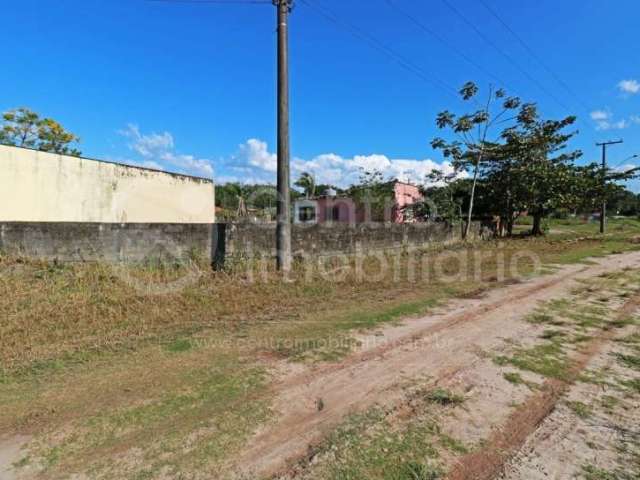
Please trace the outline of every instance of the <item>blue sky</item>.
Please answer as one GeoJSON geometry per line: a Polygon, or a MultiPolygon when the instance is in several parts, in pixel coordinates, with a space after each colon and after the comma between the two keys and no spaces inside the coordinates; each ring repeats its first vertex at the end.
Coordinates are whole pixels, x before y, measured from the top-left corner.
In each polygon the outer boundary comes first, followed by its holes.
{"type": "MultiPolygon", "coordinates": [[[[640,4],[637,0],[538,0],[534,1],[484,0],[541,59],[553,75],[534,59],[482,3],[475,0],[447,0],[491,42],[487,42],[442,0],[359,0],[299,0],[291,18],[291,130],[294,175],[302,169],[312,170],[321,180],[344,184],[354,180],[359,166],[384,168],[387,174],[417,179],[444,159],[428,145],[437,132],[434,122],[438,110],[460,111],[464,106],[447,91],[473,79],[483,88],[499,79],[509,92],[538,103],[545,118],[578,114],[580,135],[571,145],[586,152],[583,161],[599,159],[595,141],[624,138],[626,144],[611,148],[609,158],[614,166],[640,150],[640,38],[638,27],[640,4]],[[415,66],[411,72],[380,50],[392,51],[415,66]],[[397,10],[406,12],[445,41],[436,40],[397,10]],[[328,12],[332,21],[317,13],[318,6],[328,12]],[[460,50],[481,69],[462,59],[460,50]]],[[[275,8],[270,5],[227,5],[153,2],[144,0],[25,0],[2,3],[3,74],[0,78],[0,111],[24,105],[58,120],[82,138],[81,149],[86,156],[148,165],[226,180],[267,181],[275,180],[275,8]]]]}

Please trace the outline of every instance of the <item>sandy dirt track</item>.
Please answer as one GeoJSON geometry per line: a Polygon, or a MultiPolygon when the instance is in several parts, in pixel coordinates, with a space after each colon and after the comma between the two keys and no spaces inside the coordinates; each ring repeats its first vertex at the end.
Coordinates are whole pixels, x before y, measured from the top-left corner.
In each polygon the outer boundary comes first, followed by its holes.
{"type": "MultiPolygon", "coordinates": [[[[640,251],[597,259],[594,264],[561,266],[556,272],[492,290],[477,298],[454,300],[430,315],[359,337],[362,347],[342,362],[291,374],[280,379],[274,387],[276,394],[274,409],[276,419],[262,429],[249,441],[246,449],[229,469],[251,479],[295,473],[295,463],[306,456],[309,450],[349,414],[362,411],[374,405],[393,405],[402,401],[402,390],[398,385],[408,379],[427,376],[434,386],[457,381],[486,360],[485,352],[498,352],[505,346],[505,339],[524,339],[535,336],[535,327],[523,320],[543,302],[568,295],[578,284],[576,280],[593,278],[607,272],[619,271],[626,267],[640,268],[640,251]]],[[[484,430],[507,420],[509,409],[492,408],[493,416],[477,427],[484,430]]]]}

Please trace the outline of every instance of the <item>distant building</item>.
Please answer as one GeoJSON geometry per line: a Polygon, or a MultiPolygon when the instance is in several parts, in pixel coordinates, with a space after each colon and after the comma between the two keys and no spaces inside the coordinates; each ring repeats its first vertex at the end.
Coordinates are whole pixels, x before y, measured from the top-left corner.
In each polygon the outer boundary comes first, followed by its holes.
{"type": "Polygon", "coordinates": [[[408,223],[417,221],[414,211],[411,207],[416,204],[424,201],[424,197],[418,186],[412,184],[399,181],[392,181],[394,202],[392,213],[394,223],[408,223]]]}
{"type": "Polygon", "coordinates": [[[89,222],[112,223],[213,223],[215,219],[214,185],[212,180],[208,179],[115,163],[62,155],[21,148],[0,145],[0,222],[89,222]]]}
{"type": "Polygon", "coordinates": [[[348,197],[333,195],[324,195],[310,199],[303,199],[297,200],[294,204],[294,223],[299,224],[321,224],[331,222],[356,224],[357,220],[357,209],[354,200],[348,197]]]}
{"type": "Polygon", "coordinates": [[[294,204],[294,224],[321,224],[333,222],[353,224],[371,221],[384,221],[396,223],[410,223],[418,220],[414,214],[412,206],[424,200],[418,186],[396,180],[386,184],[388,192],[386,205],[384,211],[376,215],[364,202],[360,203],[350,196],[338,195],[333,190],[329,190],[323,195],[316,197],[297,200],[294,204]]]}

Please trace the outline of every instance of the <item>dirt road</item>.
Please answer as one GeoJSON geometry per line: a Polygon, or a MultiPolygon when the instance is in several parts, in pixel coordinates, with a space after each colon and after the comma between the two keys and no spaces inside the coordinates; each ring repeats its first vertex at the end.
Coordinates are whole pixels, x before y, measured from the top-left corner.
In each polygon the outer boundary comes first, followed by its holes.
{"type": "MultiPolygon", "coordinates": [[[[227,460],[226,468],[219,472],[199,471],[180,477],[192,479],[229,478],[256,479],[274,477],[303,480],[334,478],[370,478],[366,475],[335,475],[335,464],[349,464],[348,452],[366,444],[350,437],[348,444],[323,449],[330,436],[354,415],[375,408],[384,413],[384,421],[400,430],[427,414],[435,440],[447,448],[437,448],[438,476],[405,474],[393,478],[495,478],[500,475],[511,480],[535,478],[574,478],[576,472],[624,469],[637,460],[634,452],[620,456],[622,446],[629,451],[639,432],[628,426],[637,424],[640,394],[633,393],[638,386],[630,348],[635,346],[638,325],[628,321],[637,307],[640,288],[640,251],[600,258],[589,263],[558,266],[552,273],[506,284],[471,297],[453,300],[425,316],[357,335],[360,347],[340,362],[303,366],[265,359],[276,375],[273,385],[273,418],[252,435],[241,454],[227,460]],[[424,393],[438,389],[455,394],[455,401],[425,406],[424,393]],[[575,383],[578,376],[591,369],[605,371],[608,391],[599,383],[575,383]],[[565,355],[574,362],[564,368],[565,355]],[[530,319],[538,311],[541,321],[530,319]]],[[[47,478],[46,473],[37,474],[38,464],[13,468],[31,453],[22,448],[28,438],[0,438],[0,480],[47,478]]],[[[410,440],[408,448],[421,450],[410,440]]],[[[384,431],[385,441],[393,432],[384,431]]],[[[392,459],[403,459],[406,452],[392,459]]]]}
{"type": "Polygon", "coordinates": [[[367,335],[360,336],[361,348],[344,361],[319,368],[309,368],[281,379],[274,388],[277,393],[275,405],[276,420],[255,435],[244,452],[231,467],[243,475],[259,478],[276,475],[301,476],[299,461],[349,414],[365,410],[374,405],[390,406],[402,403],[404,392],[400,386],[409,379],[428,377],[431,386],[464,382],[466,390],[483,390],[467,420],[454,422],[448,427],[453,431],[466,424],[464,438],[480,440],[487,437],[494,428],[503,424],[510,414],[509,404],[525,400],[528,392],[521,390],[508,392],[504,380],[495,376],[496,369],[487,358],[498,354],[513,342],[533,342],[541,332],[540,327],[524,320],[544,302],[567,297],[583,280],[595,278],[607,272],[619,272],[626,268],[640,269],[640,252],[597,259],[593,264],[563,266],[554,273],[493,290],[479,298],[461,299],[449,303],[436,313],[367,335]],[[502,396],[495,394],[503,389],[502,396]]]}

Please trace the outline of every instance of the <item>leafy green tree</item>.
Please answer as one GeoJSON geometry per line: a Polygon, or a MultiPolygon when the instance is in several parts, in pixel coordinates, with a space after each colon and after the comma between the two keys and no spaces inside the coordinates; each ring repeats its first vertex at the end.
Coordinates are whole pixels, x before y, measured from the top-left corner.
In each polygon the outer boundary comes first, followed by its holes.
{"type": "Polygon", "coordinates": [[[502,135],[506,143],[501,149],[501,159],[508,159],[510,168],[509,187],[512,193],[514,205],[521,210],[526,209],[533,217],[532,235],[542,235],[542,219],[551,211],[571,203],[576,195],[578,184],[585,179],[577,174],[573,162],[583,154],[580,150],[566,151],[568,141],[578,132],[565,132],[566,128],[574,124],[576,117],[569,116],[561,120],[540,120],[535,104],[525,104],[521,108],[517,118],[517,125],[506,130],[502,135]]]}
{"type": "Polygon", "coordinates": [[[316,187],[315,179],[311,173],[307,172],[302,172],[298,180],[293,185],[302,189],[305,196],[309,198],[315,195],[316,187]]]}
{"type": "Polygon", "coordinates": [[[625,171],[619,171],[608,168],[604,171],[598,162],[593,162],[587,165],[575,167],[575,176],[573,196],[573,202],[570,208],[577,212],[589,213],[600,209],[603,199],[608,203],[608,212],[618,212],[623,215],[637,215],[640,211],[637,196],[627,190],[621,183],[638,176],[638,168],[625,171]]]}
{"type": "Polygon", "coordinates": [[[80,140],[76,135],[65,130],[63,126],[57,122],[49,118],[45,118],[40,123],[38,130],[38,137],[40,141],[38,149],[43,151],[74,156],[80,156],[81,152],[77,149],[69,145],[80,140]]]}
{"type": "Polygon", "coordinates": [[[441,150],[446,158],[451,158],[455,169],[470,169],[472,173],[472,178],[469,203],[467,213],[467,221],[464,236],[468,236],[472,218],[476,191],[478,180],[482,175],[481,171],[485,164],[492,162],[498,145],[489,139],[494,127],[508,123],[516,118],[508,116],[509,112],[513,111],[520,106],[520,100],[516,97],[508,97],[503,89],[495,90],[490,86],[485,104],[479,104],[476,98],[480,89],[472,82],[467,82],[459,92],[463,100],[476,102],[480,108],[472,112],[458,116],[447,110],[439,113],[436,120],[436,124],[439,129],[449,129],[453,136],[454,140],[448,140],[438,137],[431,142],[432,148],[441,150]]]}
{"type": "Polygon", "coordinates": [[[26,108],[20,108],[5,112],[2,116],[2,126],[0,130],[0,144],[38,149],[42,151],[77,156],[82,153],[71,145],[80,141],[79,137],[65,129],[61,124],[50,118],[42,118],[36,113],[26,108]]]}
{"type": "Polygon", "coordinates": [[[434,220],[443,220],[452,224],[458,221],[462,218],[462,210],[463,200],[460,190],[466,188],[458,178],[459,172],[455,170],[448,175],[440,170],[433,169],[425,178],[426,183],[436,184],[434,186],[423,189],[423,194],[426,199],[416,207],[416,212],[418,216],[427,217],[434,220]]]}
{"type": "Polygon", "coordinates": [[[368,215],[370,221],[381,221],[390,220],[390,215],[393,202],[393,183],[389,180],[385,180],[383,173],[378,170],[366,170],[361,168],[359,180],[357,184],[350,187],[347,192],[358,204],[366,206],[369,210],[368,215]]]}
{"type": "Polygon", "coordinates": [[[618,184],[619,190],[608,198],[608,210],[624,216],[638,216],[640,213],[640,199],[637,195],[618,184]]]}
{"type": "Polygon", "coordinates": [[[25,108],[13,110],[5,112],[2,116],[3,124],[0,133],[0,143],[7,145],[31,148],[36,148],[38,141],[39,125],[41,120],[37,114],[25,108]]]}

